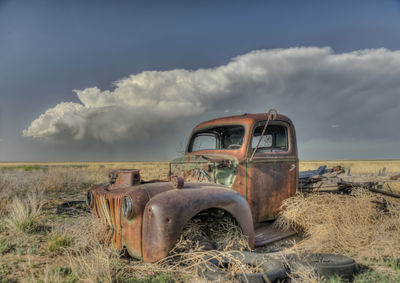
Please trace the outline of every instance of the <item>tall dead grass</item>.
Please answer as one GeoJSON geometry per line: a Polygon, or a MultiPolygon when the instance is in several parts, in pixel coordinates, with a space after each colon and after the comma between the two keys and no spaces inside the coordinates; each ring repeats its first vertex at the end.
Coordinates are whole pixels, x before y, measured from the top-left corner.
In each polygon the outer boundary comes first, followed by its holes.
{"type": "Polygon", "coordinates": [[[20,232],[31,233],[37,231],[40,226],[39,223],[39,218],[41,214],[41,210],[43,205],[43,195],[39,193],[32,192],[27,194],[26,198],[14,197],[12,202],[8,207],[8,215],[5,219],[7,226],[15,231],[20,232]]]}
{"type": "Polygon", "coordinates": [[[314,267],[289,260],[284,256],[286,255],[282,255],[282,256],[278,258],[286,267],[286,268],[291,271],[287,273],[287,275],[290,280],[289,282],[294,283],[316,283],[325,282],[322,277],[316,271],[314,267]]]}
{"type": "Polygon", "coordinates": [[[52,234],[62,238],[69,238],[69,244],[62,249],[63,254],[67,256],[68,262],[73,274],[79,281],[88,282],[113,282],[117,275],[119,260],[119,252],[111,246],[109,240],[111,235],[108,226],[98,218],[91,215],[81,215],[76,217],[69,219],[61,224],[53,227],[52,234]]]}
{"type": "Polygon", "coordinates": [[[108,246],[111,234],[110,228],[99,218],[90,214],[88,215],[82,215],[75,217],[70,218],[56,226],[53,227],[52,232],[53,234],[61,236],[70,238],[72,243],[68,249],[69,254],[78,254],[95,249],[101,246],[108,246]]]}
{"type": "Polygon", "coordinates": [[[359,259],[366,257],[380,259],[387,257],[400,257],[400,200],[375,194],[364,189],[360,188],[353,191],[350,195],[326,194],[311,194],[307,195],[299,194],[295,197],[286,200],[282,206],[282,211],[275,224],[282,229],[294,228],[305,236],[304,240],[298,243],[296,247],[311,252],[320,252],[346,254],[352,255],[359,259]]]}
{"type": "Polygon", "coordinates": [[[243,234],[239,225],[231,218],[227,217],[210,222],[202,221],[198,219],[192,219],[185,227],[177,243],[174,248],[170,253],[172,255],[178,253],[191,253],[199,249],[199,241],[194,240],[200,236],[207,239],[215,244],[214,248],[220,251],[235,250],[237,251],[250,250],[247,237],[243,234]]]}
{"type": "Polygon", "coordinates": [[[125,265],[122,272],[129,274],[134,274],[136,277],[141,278],[151,275],[163,273],[174,274],[176,280],[181,281],[185,278],[198,282],[200,281],[205,282],[206,280],[196,275],[198,267],[211,259],[221,260],[225,257],[230,259],[230,264],[225,271],[229,271],[230,278],[236,274],[247,273],[253,273],[259,271],[256,266],[247,266],[231,255],[231,251],[238,251],[249,250],[247,237],[243,234],[239,226],[231,219],[224,218],[213,222],[201,222],[196,219],[191,220],[185,227],[181,235],[174,248],[167,257],[155,263],[140,263],[125,265]],[[202,241],[198,241],[199,236],[206,238],[215,244],[215,249],[220,252],[205,250],[202,241]]]}
{"type": "Polygon", "coordinates": [[[51,168],[47,170],[24,171],[22,170],[4,170],[0,171],[0,216],[4,215],[7,211],[8,204],[12,202],[15,197],[24,198],[29,192],[36,192],[45,194],[60,193],[70,193],[85,189],[96,183],[104,182],[107,177],[104,171],[99,169],[100,171],[85,170],[80,168],[51,168]]]}
{"type": "Polygon", "coordinates": [[[75,276],[79,281],[86,282],[106,282],[108,283],[115,282],[118,275],[119,267],[119,251],[111,249],[106,247],[98,246],[98,247],[90,250],[86,252],[80,252],[77,254],[68,257],[69,263],[72,271],[75,276]]]}

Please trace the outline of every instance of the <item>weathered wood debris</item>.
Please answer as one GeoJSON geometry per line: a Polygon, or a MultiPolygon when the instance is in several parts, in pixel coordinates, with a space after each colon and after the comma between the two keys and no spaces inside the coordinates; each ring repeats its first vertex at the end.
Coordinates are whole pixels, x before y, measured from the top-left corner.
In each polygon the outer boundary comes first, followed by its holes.
{"type": "Polygon", "coordinates": [[[377,174],[371,174],[367,175],[363,174],[358,174],[352,175],[350,168],[346,168],[341,166],[336,166],[332,168],[328,168],[324,165],[315,170],[312,170],[299,172],[299,191],[304,192],[320,192],[343,193],[349,192],[354,188],[362,187],[376,193],[378,193],[393,197],[400,198],[400,194],[393,191],[390,185],[393,182],[398,182],[400,179],[400,174],[386,174],[386,168],[381,169],[377,174]]]}

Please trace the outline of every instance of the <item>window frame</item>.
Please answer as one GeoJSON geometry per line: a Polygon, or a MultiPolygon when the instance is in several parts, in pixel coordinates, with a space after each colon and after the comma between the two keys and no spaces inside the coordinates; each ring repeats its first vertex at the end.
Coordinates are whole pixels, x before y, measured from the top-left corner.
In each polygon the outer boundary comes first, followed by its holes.
{"type": "MultiPolygon", "coordinates": [[[[186,153],[193,153],[203,151],[210,151],[208,150],[217,151],[236,151],[242,149],[246,142],[247,128],[245,125],[238,123],[234,123],[236,124],[227,124],[215,125],[197,131],[191,134],[189,142],[187,148],[186,153]],[[243,139],[242,143],[239,148],[231,149],[219,148],[215,149],[203,149],[195,151],[193,151],[193,145],[195,138],[199,135],[212,135],[212,133],[203,132],[219,127],[241,127],[243,130],[243,139]]],[[[220,148],[221,147],[221,139],[220,135],[216,132],[217,140],[217,144],[220,148]]]]}
{"type": "MultiPolygon", "coordinates": [[[[269,122],[266,133],[268,131],[268,127],[272,125],[275,126],[282,126],[285,128],[287,136],[287,149],[284,151],[272,151],[260,152],[258,149],[257,151],[254,155],[254,157],[263,157],[265,154],[266,156],[273,155],[286,155],[290,153],[292,149],[291,127],[288,123],[281,121],[269,121],[269,122]]],[[[261,120],[256,122],[255,122],[251,130],[251,136],[249,140],[248,151],[248,155],[251,156],[253,151],[252,142],[253,144],[253,139],[256,128],[260,126],[260,124],[264,124],[265,127],[266,120],[261,120]]]]}

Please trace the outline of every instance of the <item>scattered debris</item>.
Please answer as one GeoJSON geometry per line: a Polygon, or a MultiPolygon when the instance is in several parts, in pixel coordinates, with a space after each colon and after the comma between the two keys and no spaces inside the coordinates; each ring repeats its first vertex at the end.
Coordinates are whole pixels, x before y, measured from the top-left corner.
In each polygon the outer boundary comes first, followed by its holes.
{"type": "Polygon", "coordinates": [[[58,205],[57,208],[57,214],[77,215],[90,212],[90,211],[85,201],[69,201],[58,205]]]}
{"type": "Polygon", "coordinates": [[[378,193],[392,197],[400,198],[400,194],[392,193],[390,185],[391,181],[395,181],[399,178],[400,174],[389,176],[386,172],[386,168],[380,169],[378,174],[365,176],[361,175],[350,175],[350,168],[345,168],[341,166],[336,166],[332,168],[329,168],[325,165],[320,167],[316,170],[312,170],[299,172],[299,191],[304,192],[324,192],[339,193],[350,192],[353,188],[357,188],[361,187],[370,190],[371,192],[378,193]]]}

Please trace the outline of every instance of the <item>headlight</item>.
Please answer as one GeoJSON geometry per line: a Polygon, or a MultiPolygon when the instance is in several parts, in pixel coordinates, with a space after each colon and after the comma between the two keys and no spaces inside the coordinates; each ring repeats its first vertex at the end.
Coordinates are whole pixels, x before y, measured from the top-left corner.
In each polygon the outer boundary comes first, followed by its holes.
{"type": "Polygon", "coordinates": [[[93,198],[93,193],[92,191],[88,191],[87,196],[86,202],[87,206],[91,208],[92,209],[94,205],[93,198]]]}
{"type": "Polygon", "coordinates": [[[123,201],[122,206],[122,212],[123,216],[129,220],[131,220],[134,216],[134,209],[132,201],[130,197],[126,196],[123,201]]]}

